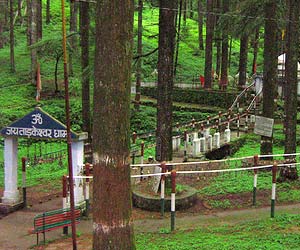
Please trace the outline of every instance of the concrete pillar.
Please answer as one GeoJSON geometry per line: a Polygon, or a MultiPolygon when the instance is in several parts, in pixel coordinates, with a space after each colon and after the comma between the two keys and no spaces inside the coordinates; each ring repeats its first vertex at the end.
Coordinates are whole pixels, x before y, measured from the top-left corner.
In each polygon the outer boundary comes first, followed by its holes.
{"type": "Polygon", "coordinates": [[[231,138],[231,132],[229,128],[227,128],[226,130],[225,128],[224,135],[224,141],[225,143],[229,143],[231,139],[230,136],[231,138]]]}
{"type": "Polygon", "coordinates": [[[19,202],[20,198],[18,189],[17,185],[18,177],[17,173],[18,165],[18,142],[17,138],[13,137],[7,137],[4,141],[4,191],[2,199],[2,203],[7,204],[14,204],[19,202]]]}
{"type": "Polygon", "coordinates": [[[200,152],[200,139],[194,139],[193,142],[193,156],[195,156],[199,154],[200,152]]]}
{"type": "Polygon", "coordinates": [[[172,150],[175,151],[177,150],[177,139],[174,135],[172,138],[172,150]]]}
{"type": "Polygon", "coordinates": [[[176,141],[177,146],[177,150],[181,149],[180,148],[181,141],[181,137],[179,136],[177,136],[176,141]]]}
{"type": "Polygon", "coordinates": [[[205,143],[206,141],[205,137],[202,137],[198,140],[200,140],[200,152],[204,153],[206,151],[206,147],[205,143]]]}
{"type": "Polygon", "coordinates": [[[207,150],[210,151],[212,150],[212,135],[209,134],[207,138],[207,150]]]}
{"type": "MultiPolygon", "coordinates": [[[[72,161],[73,175],[76,176],[82,176],[83,174],[83,170],[84,150],[84,142],[85,141],[82,140],[78,141],[72,141],[72,146],[71,144],[72,150],[72,161]]],[[[74,197],[75,205],[79,205],[80,203],[84,202],[83,181],[85,180],[81,179],[74,179],[74,197]]]]}
{"type": "Polygon", "coordinates": [[[214,145],[216,148],[220,148],[220,133],[218,132],[217,131],[214,135],[214,145]]]}
{"type": "Polygon", "coordinates": [[[204,131],[204,137],[207,138],[208,138],[208,137],[210,134],[210,128],[206,128],[204,131]]]}

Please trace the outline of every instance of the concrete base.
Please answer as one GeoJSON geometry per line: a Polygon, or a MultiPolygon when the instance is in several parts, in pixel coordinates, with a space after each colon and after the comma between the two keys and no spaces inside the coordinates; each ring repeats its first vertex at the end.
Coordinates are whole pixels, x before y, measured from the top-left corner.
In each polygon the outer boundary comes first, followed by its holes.
{"type": "Polygon", "coordinates": [[[8,204],[0,203],[0,214],[6,215],[10,213],[14,212],[23,208],[24,208],[24,202],[18,202],[20,203],[8,204]]]}

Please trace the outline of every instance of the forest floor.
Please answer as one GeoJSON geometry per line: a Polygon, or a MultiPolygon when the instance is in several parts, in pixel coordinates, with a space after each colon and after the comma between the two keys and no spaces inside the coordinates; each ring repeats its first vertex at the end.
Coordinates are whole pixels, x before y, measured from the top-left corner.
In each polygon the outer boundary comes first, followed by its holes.
{"type": "MultiPolygon", "coordinates": [[[[0,249],[11,250],[20,250],[32,248],[37,249],[58,250],[63,249],[65,250],[72,249],[72,240],[67,237],[62,237],[62,231],[58,230],[46,233],[47,245],[34,246],[36,242],[36,236],[28,233],[33,224],[33,219],[36,214],[55,209],[61,208],[62,201],[59,192],[44,192],[42,186],[38,187],[33,187],[28,189],[28,202],[29,206],[25,209],[10,214],[0,219],[0,228],[1,236],[0,243],[0,249]]],[[[213,208],[204,201],[198,200],[195,206],[184,211],[180,211],[176,212],[176,230],[184,230],[196,228],[203,226],[215,226],[227,224],[232,225],[243,222],[251,221],[270,217],[270,194],[264,191],[258,192],[257,200],[259,200],[259,206],[253,207],[251,204],[251,193],[231,195],[225,195],[214,198],[219,199],[228,199],[232,201],[232,204],[240,204],[226,209],[218,208],[213,208]]],[[[140,233],[157,232],[169,230],[170,226],[170,216],[167,211],[163,218],[159,212],[152,212],[134,208],[133,215],[135,232],[140,233]]],[[[86,250],[91,249],[92,239],[92,221],[91,216],[83,219],[77,227],[77,234],[81,236],[77,237],[78,249],[82,249],[86,250]]],[[[276,207],[276,214],[285,213],[297,213],[300,207],[300,203],[288,204],[281,204],[276,207]]],[[[0,192],[2,196],[2,189],[0,192]]]]}

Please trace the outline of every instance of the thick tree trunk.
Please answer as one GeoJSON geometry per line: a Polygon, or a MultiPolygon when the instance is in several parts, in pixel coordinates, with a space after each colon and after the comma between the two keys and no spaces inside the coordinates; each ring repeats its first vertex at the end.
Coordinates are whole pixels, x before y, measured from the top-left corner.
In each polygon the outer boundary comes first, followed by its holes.
{"type": "Polygon", "coordinates": [[[207,88],[212,88],[212,68],[213,44],[214,21],[213,6],[214,0],[208,0],[207,3],[207,12],[206,31],[206,39],[205,58],[205,80],[204,87],[207,88]]]}
{"type": "MultiPolygon", "coordinates": [[[[77,31],[77,25],[78,7],[78,3],[75,1],[71,1],[70,6],[70,33],[76,33],[77,31]]],[[[76,35],[72,35],[71,40],[70,38],[71,52],[69,55],[69,75],[72,76],[73,76],[74,72],[73,71],[73,56],[76,52],[77,48],[77,37],[76,35]]]]}
{"type": "Polygon", "coordinates": [[[51,15],[50,12],[51,5],[50,0],[47,0],[46,3],[46,24],[50,24],[51,15]]]}
{"type": "MultiPolygon", "coordinates": [[[[219,79],[221,68],[221,33],[217,28],[215,34],[215,38],[216,54],[216,61],[215,72],[218,78],[219,79]]],[[[221,0],[216,0],[216,6],[215,10],[216,14],[215,21],[215,27],[217,27],[219,20],[219,15],[221,12],[221,0]]]]}
{"type": "Polygon", "coordinates": [[[31,0],[26,0],[27,10],[27,45],[30,46],[31,44],[31,18],[32,14],[31,7],[31,0]]]}
{"type": "Polygon", "coordinates": [[[174,78],[176,77],[178,61],[179,51],[180,42],[181,28],[181,19],[182,14],[183,0],[179,0],[179,6],[178,17],[177,34],[176,34],[177,36],[175,49],[175,53],[174,68],[174,78]]]}
{"type": "Polygon", "coordinates": [[[18,16],[21,26],[23,23],[22,8],[22,0],[18,0],[17,10],[18,12],[18,16]]]}
{"type": "Polygon", "coordinates": [[[42,0],[37,0],[37,39],[40,40],[42,39],[43,31],[43,26],[42,28],[43,23],[42,14],[42,0]]]}
{"type": "Polygon", "coordinates": [[[0,1],[0,49],[4,47],[4,36],[3,31],[4,33],[5,17],[5,3],[2,1],[0,1]]]}
{"type": "Polygon", "coordinates": [[[255,35],[253,43],[253,55],[252,70],[252,74],[255,74],[257,69],[257,57],[259,46],[259,28],[257,28],[255,32],[255,35]]]}
{"type": "MultiPolygon", "coordinates": [[[[39,0],[31,0],[30,8],[29,13],[30,11],[30,22],[31,20],[30,27],[30,45],[36,43],[38,39],[37,34],[37,1],[39,0]]],[[[32,84],[35,85],[36,85],[36,79],[37,61],[37,54],[36,49],[31,49],[31,76],[32,84]]]]}
{"type": "MultiPolygon", "coordinates": [[[[296,153],[296,136],[297,114],[297,100],[298,64],[299,48],[298,50],[299,42],[299,31],[300,27],[299,23],[300,7],[300,2],[296,0],[289,0],[289,18],[290,22],[288,22],[287,27],[287,48],[285,68],[286,85],[285,90],[285,154],[291,154],[296,153]]],[[[285,168],[281,172],[281,176],[284,180],[287,179],[291,179],[295,180],[298,179],[297,169],[295,167],[291,168],[285,168]]],[[[296,156],[286,157],[292,161],[295,161],[296,156]]]]}
{"type": "Polygon", "coordinates": [[[94,99],[93,144],[94,179],[93,184],[93,250],[134,250],[135,246],[133,229],[131,197],[129,148],[130,140],[130,103],[131,69],[133,34],[133,19],[134,5],[132,0],[105,0],[101,1],[97,1],[96,10],[96,31],[95,66],[94,99]]]}
{"type": "Polygon", "coordinates": [[[14,15],[13,0],[10,0],[10,68],[11,72],[15,73],[15,63],[14,46],[14,15]]]}
{"type": "Polygon", "coordinates": [[[200,50],[204,50],[203,32],[203,9],[202,0],[198,0],[198,38],[199,48],[200,50]]]}
{"type": "Polygon", "coordinates": [[[170,161],[172,158],[172,101],[173,79],[174,67],[173,69],[176,30],[175,25],[175,18],[178,6],[177,0],[161,0],[160,3],[159,28],[159,43],[158,66],[158,89],[157,110],[156,153],[156,159],[159,161],[170,161]]]}
{"type": "Polygon", "coordinates": [[[137,57],[136,76],[136,85],[135,104],[135,109],[138,111],[140,107],[141,87],[142,66],[142,41],[143,27],[142,23],[143,19],[143,0],[139,0],[138,18],[138,34],[137,49],[137,53],[138,59],[137,57]]]}
{"type": "Polygon", "coordinates": [[[248,35],[242,35],[241,39],[240,40],[240,49],[239,68],[239,78],[238,87],[241,89],[245,88],[246,84],[247,76],[247,67],[248,49],[248,35]]]}
{"type": "MultiPolygon", "coordinates": [[[[276,2],[268,2],[265,6],[265,27],[264,50],[264,67],[263,71],[264,73],[263,96],[263,116],[274,119],[274,113],[275,105],[274,100],[276,91],[277,73],[277,36],[278,25],[274,15],[277,9],[276,2]]],[[[261,146],[260,150],[262,155],[268,154],[266,155],[272,154],[273,150],[273,137],[269,137],[261,136],[261,146]]]]}
{"type": "Polygon", "coordinates": [[[89,2],[80,2],[80,31],[81,47],[81,51],[82,85],[82,115],[83,125],[82,130],[89,133],[89,138],[91,138],[91,125],[90,102],[90,81],[89,58],[89,30],[90,26],[89,9],[89,2]]]}
{"type": "MultiPolygon", "coordinates": [[[[221,68],[221,78],[220,83],[222,91],[223,90],[225,90],[228,84],[228,31],[224,28],[222,31],[222,49],[221,68]]],[[[229,0],[223,0],[223,14],[226,14],[229,10],[229,0]]]]}

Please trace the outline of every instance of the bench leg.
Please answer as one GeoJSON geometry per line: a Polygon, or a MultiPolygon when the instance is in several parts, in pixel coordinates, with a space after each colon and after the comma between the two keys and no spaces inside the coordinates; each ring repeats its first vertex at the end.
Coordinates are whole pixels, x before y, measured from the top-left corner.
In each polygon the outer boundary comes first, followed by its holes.
{"type": "Polygon", "coordinates": [[[68,235],[68,227],[66,226],[67,227],[63,227],[63,233],[64,235],[68,235]]]}
{"type": "Polygon", "coordinates": [[[44,246],[46,243],[45,232],[43,232],[43,234],[44,246]]]}
{"type": "Polygon", "coordinates": [[[40,234],[36,233],[37,237],[37,245],[39,245],[39,235],[40,234]]]}

